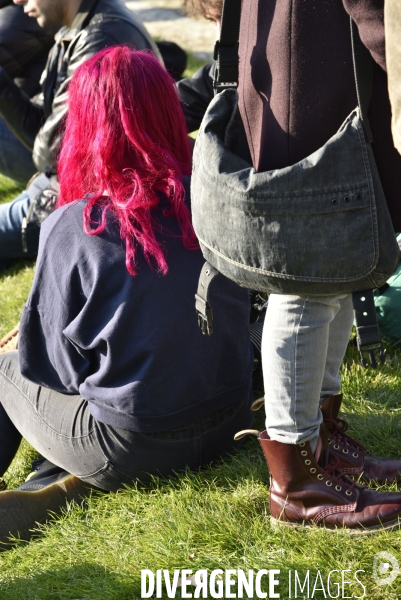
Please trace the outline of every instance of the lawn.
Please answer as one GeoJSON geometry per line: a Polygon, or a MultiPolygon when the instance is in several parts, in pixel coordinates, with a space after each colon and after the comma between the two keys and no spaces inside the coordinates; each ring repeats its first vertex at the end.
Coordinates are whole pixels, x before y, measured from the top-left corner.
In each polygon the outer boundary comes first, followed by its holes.
{"type": "MultiPolygon", "coordinates": [[[[118,494],[93,495],[85,509],[70,505],[62,517],[43,528],[41,537],[27,544],[21,543],[13,550],[0,554],[0,599],[75,600],[127,600],[141,597],[140,570],[208,569],[240,569],[245,570],[280,569],[278,592],[281,598],[328,598],[327,579],[331,570],[330,597],[400,598],[401,594],[401,576],[388,586],[379,585],[372,578],[373,556],[385,550],[401,560],[401,539],[399,531],[358,538],[342,532],[331,533],[321,530],[303,532],[270,527],[268,506],[268,474],[256,440],[250,437],[239,453],[205,470],[169,480],[157,480],[147,488],[126,489],[118,494]],[[302,586],[309,570],[309,592],[294,591],[295,570],[302,586]],[[345,582],[343,590],[335,586],[343,576],[345,582]],[[291,597],[288,588],[289,570],[291,573],[291,597]]],[[[365,371],[359,364],[355,350],[350,348],[343,366],[344,411],[352,425],[352,432],[375,452],[395,456],[400,456],[399,386],[401,371],[401,353],[394,348],[387,348],[388,361],[380,371],[365,371]]],[[[9,483],[20,481],[29,468],[29,451],[24,447],[7,476],[9,483]]],[[[257,428],[264,427],[261,411],[257,415],[257,428]]]]}
{"type": "MultiPolygon", "coordinates": [[[[116,494],[92,495],[85,508],[70,504],[62,517],[41,528],[41,536],[29,543],[19,543],[15,549],[0,554],[0,600],[129,600],[141,597],[141,569],[167,569],[172,574],[175,569],[208,570],[222,569],[245,570],[280,569],[278,591],[280,598],[343,598],[396,599],[401,597],[401,575],[390,585],[381,585],[373,577],[373,558],[378,552],[389,551],[401,562],[401,531],[377,534],[371,537],[350,537],[344,532],[329,533],[324,530],[298,531],[271,528],[268,505],[268,473],[256,440],[250,437],[238,454],[198,473],[191,473],[169,480],[154,480],[153,486],[126,489],[116,494]],[[296,576],[300,582],[295,593],[296,576]]],[[[401,455],[400,385],[401,377],[401,350],[388,344],[386,365],[378,371],[362,369],[355,348],[349,348],[342,370],[344,401],[343,410],[351,425],[351,433],[376,453],[396,457],[401,455]]],[[[0,275],[0,336],[4,334],[17,323],[33,277],[33,262],[23,261],[0,275]]],[[[34,452],[24,443],[5,477],[10,487],[18,485],[28,473],[34,452]]],[[[0,201],[7,201],[20,191],[8,181],[0,177],[0,201]]],[[[256,415],[256,428],[263,429],[263,410],[256,415]]],[[[268,593],[267,577],[262,578],[262,589],[268,593]]]]}

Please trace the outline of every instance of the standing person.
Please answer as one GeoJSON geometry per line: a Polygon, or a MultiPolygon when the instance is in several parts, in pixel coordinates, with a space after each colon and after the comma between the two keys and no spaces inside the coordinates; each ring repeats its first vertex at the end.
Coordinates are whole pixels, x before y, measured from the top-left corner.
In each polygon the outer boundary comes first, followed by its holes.
{"type": "MultiPolygon", "coordinates": [[[[10,203],[0,206],[0,259],[10,259],[36,256],[41,221],[53,210],[58,193],[55,160],[61,137],[61,126],[67,110],[68,88],[72,75],[82,62],[107,46],[124,43],[134,48],[151,50],[161,60],[160,53],[145,28],[119,0],[15,0],[15,4],[23,5],[25,13],[36,20],[40,27],[60,27],[42,77],[42,93],[31,100],[25,95],[4,70],[0,67],[0,114],[9,129],[22,145],[33,153],[33,161],[40,174],[23,193],[10,203]]],[[[28,172],[26,178],[32,175],[28,172]]]]}
{"type": "MultiPolygon", "coordinates": [[[[54,42],[55,29],[45,29],[40,27],[35,20],[24,14],[23,7],[14,5],[12,0],[0,0],[0,65],[21,89],[30,97],[40,92],[40,85],[39,81],[47,60],[48,53],[54,42]]],[[[35,173],[36,169],[32,159],[32,152],[18,141],[0,118],[0,172],[22,184],[26,184],[27,180],[35,173]]]]}
{"type": "MultiPolygon", "coordinates": [[[[400,478],[401,462],[372,457],[361,444],[348,436],[337,417],[341,402],[339,369],[348,343],[353,320],[351,296],[303,297],[271,294],[269,298],[262,343],[262,357],[265,386],[266,431],[258,436],[272,475],[270,498],[271,515],[274,519],[297,527],[305,523],[370,530],[397,526],[401,510],[401,495],[382,494],[351,482],[343,474],[363,475],[366,480],[386,481],[400,478]]],[[[239,108],[254,168],[259,172],[283,168],[296,163],[320,148],[334,134],[357,104],[352,58],[350,31],[350,16],[356,21],[361,39],[375,60],[374,82],[369,114],[374,141],[373,149],[395,229],[401,230],[401,160],[394,148],[391,137],[384,45],[383,0],[308,0],[285,0],[276,3],[253,0],[243,0],[239,46],[239,108]]]]}
{"type": "Polygon", "coordinates": [[[189,146],[185,124],[173,80],[152,55],[119,46],[101,51],[78,67],[71,81],[65,134],[59,162],[60,206],[43,224],[34,283],[21,320],[19,357],[13,352],[0,356],[0,476],[6,471],[23,436],[46,458],[67,472],[45,484],[32,478],[20,490],[0,492],[0,540],[6,540],[10,531],[26,536],[28,529],[47,517],[47,510],[59,511],[66,498],[73,498],[89,484],[111,492],[136,480],[146,481],[153,475],[167,476],[188,466],[194,470],[237,448],[233,433],[245,423],[251,424],[251,376],[253,359],[249,335],[249,293],[222,277],[211,286],[211,294],[216,301],[214,316],[215,336],[203,336],[194,313],[194,295],[203,261],[192,227],[186,177],[191,170],[189,146]]]}

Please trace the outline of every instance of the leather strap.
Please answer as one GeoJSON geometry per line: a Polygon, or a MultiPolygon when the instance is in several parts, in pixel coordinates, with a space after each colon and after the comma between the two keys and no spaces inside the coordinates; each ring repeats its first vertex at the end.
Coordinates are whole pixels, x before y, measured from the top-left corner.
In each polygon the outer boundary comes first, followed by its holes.
{"type": "Polygon", "coordinates": [[[216,276],[219,275],[219,271],[209,263],[206,261],[203,266],[200,275],[197,292],[195,295],[195,306],[198,316],[198,324],[204,335],[211,335],[213,332],[213,316],[212,309],[209,303],[209,288],[211,283],[216,276]]]}
{"type": "Polygon", "coordinates": [[[227,88],[233,87],[237,88],[238,78],[238,45],[240,26],[241,4],[241,0],[224,0],[222,14],[220,39],[216,41],[214,52],[214,58],[216,62],[216,68],[214,82],[215,93],[227,88]]]}
{"type": "Polygon", "coordinates": [[[371,367],[376,369],[378,365],[376,355],[377,354],[381,365],[385,362],[382,341],[378,325],[374,300],[373,289],[353,293],[352,298],[356,327],[356,335],[357,346],[360,353],[362,365],[366,368],[370,365],[366,359],[366,354],[369,358],[371,367]]]}

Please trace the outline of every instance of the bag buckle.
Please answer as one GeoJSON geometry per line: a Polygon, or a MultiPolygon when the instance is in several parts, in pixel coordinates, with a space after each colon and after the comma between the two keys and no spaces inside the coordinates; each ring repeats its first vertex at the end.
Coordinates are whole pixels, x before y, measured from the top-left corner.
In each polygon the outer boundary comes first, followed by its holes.
{"type": "Polygon", "coordinates": [[[376,355],[377,351],[380,364],[383,365],[385,362],[385,357],[382,343],[375,344],[369,347],[365,347],[359,344],[358,339],[357,342],[358,349],[360,353],[361,361],[362,364],[366,369],[369,365],[369,363],[365,357],[366,354],[369,358],[371,367],[375,370],[378,366],[378,363],[376,359],[376,355]]]}
{"type": "Polygon", "coordinates": [[[213,82],[214,95],[215,94],[216,95],[221,92],[227,89],[232,89],[236,90],[237,88],[237,84],[232,82],[225,82],[221,83],[217,82],[213,82]]]}
{"type": "Polygon", "coordinates": [[[213,312],[211,307],[209,303],[202,298],[197,294],[195,294],[197,315],[198,319],[198,325],[204,335],[208,335],[210,336],[213,332],[213,324],[212,326],[213,318],[213,312]]]}
{"type": "Polygon", "coordinates": [[[214,278],[219,274],[216,268],[206,261],[202,268],[199,279],[197,292],[195,295],[195,306],[198,317],[198,324],[203,334],[210,336],[213,332],[213,328],[212,324],[213,320],[213,314],[211,306],[208,301],[209,295],[209,287],[214,278]]]}

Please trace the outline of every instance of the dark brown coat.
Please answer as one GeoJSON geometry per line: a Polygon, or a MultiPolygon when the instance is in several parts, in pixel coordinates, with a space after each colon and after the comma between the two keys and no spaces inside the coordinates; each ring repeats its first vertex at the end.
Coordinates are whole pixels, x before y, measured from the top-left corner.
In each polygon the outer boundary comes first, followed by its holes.
{"type": "Polygon", "coordinates": [[[383,10],[383,0],[243,0],[240,39],[240,65],[239,96],[240,108],[255,168],[259,171],[285,167],[297,162],[322,146],[338,129],[357,103],[352,62],[349,16],[356,21],[362,41],[370,51],[376,62],[373,91],[369,115],[374,138],[373,147],[383,186],[396,231],[401,231],[401,157],[394,148],[391,135],[391,116],[385,69],[383,10]]]}

